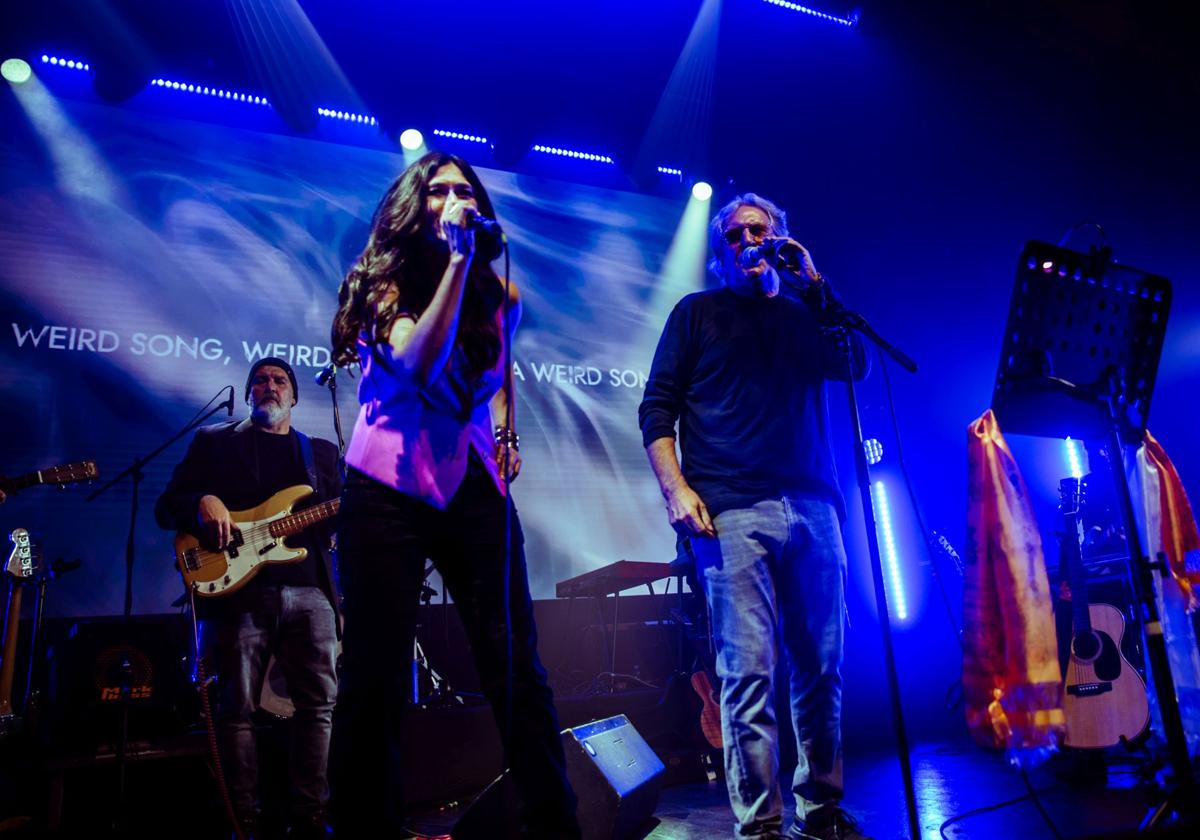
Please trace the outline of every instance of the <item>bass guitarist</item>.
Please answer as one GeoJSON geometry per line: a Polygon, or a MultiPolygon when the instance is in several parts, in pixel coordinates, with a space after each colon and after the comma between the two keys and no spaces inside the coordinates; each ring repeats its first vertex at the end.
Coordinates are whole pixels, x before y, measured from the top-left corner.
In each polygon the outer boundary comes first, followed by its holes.
{"type": "MultiPolygon", "coordinates": [[[[218,678],[215,720],[219,748],[235,815],[246,838],[259,836],[258,760],[252,717],[270,655],[276,656],[296,708],[290,727],[291,837],[329,836],[327,768],[333,708],[336,696],[337,601],[329,546],[333,529],[328,521],[314,524],[288,542],[308,549],[303,561],[284,565],[264,564],[250,582],[225,597],[196,599],[201,628],[201,652],[218,678]]],[[[295,373],[285,360],[268,356],[252,365],[244,388],[251,415],[242,421],[216,424],[199,429],[155,507],[156,521],[164,529],[194,533],[208,550],[219,551],[238,543],[237,526],[230,513],[255,507],[283,489],[306,484],[316,489],[311,503],[339,497],[342,487],[337,447],[329,441],[311,438],[291,427],[291,412],[298,399],[295,373]]]]}

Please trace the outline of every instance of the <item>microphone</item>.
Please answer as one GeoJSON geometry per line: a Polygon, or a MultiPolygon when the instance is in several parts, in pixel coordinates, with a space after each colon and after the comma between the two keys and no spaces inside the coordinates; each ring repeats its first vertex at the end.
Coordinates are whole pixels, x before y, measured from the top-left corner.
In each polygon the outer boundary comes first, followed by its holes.
{"type": "Polygon", "coordinates": [[[228,413],[227,416],[232,418],[233,414],[235,393],[234,385],[227,386],[230,393],[228,399],[225,404],[228,413]]]}
{"type": "Polygon", "coordinates": [[[468,223],[470,227],[477,231],[482,232],[495,238],[499,239],[503,237],[503,230],[500,224],[494,220],[482,215],[476,213],[470,216],[468,223]]]}
{"type": "Polygon", "coordinates": [[[336,364],[331,362],[322,369],[314,378],[315,383],[319,386],[325,386],[328,381],[335,375],[336,369],[336,364]]]}
{"type": "Polygon", "coordinates": [[[765,260],[771,265],[777,268],[789,268],[795,270],[799,268],[799,263],[788,258],[799,253],[799,249],[792,243],[784,239],[773,239],[760,246],[752,246],[742,251],[738,259],[739,266],[744,269],[750,269],[757,265],[761,260],[765,260]]]}

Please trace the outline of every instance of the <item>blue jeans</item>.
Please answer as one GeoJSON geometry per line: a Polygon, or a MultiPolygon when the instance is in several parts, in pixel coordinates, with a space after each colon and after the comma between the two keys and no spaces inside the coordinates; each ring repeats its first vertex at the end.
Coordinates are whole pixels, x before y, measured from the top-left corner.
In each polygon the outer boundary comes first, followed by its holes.
{"type": "Polygon", "coordinates": [[[719,513],[714,520],[717,538],[692,538],[698,568],[711,610],[721,688],[722,729],[728,790],[739,837],[779,837],[782,830],[782,800],[778,774],[778,738],[773,685],[781,638],[790,668],[790,705],[799,758],[793,781],[798,822],[818,807],[840,801],[843,787],[840,725],[846,557],[836,508],[823,498],[785,497],[719,513]]]}
{"type": "Polygon", "coordinates": [[[201,621],[201,645],[207,660],[215,665],[217,700],[214,715],[222,762],[235,812],[243,819],[259,812],[257,748],[252,714],[257,708],[269,657],[274,654],[283,674],[295,708],[290,730],[291,737],[289,761],[292,794],[291,811],[300,817],[324,811],[328,803],[327,767],[336,689],[336,631],[334,611],[325,593],[317,587],[262,585],[250,594],[250,609],[201,621]]]}

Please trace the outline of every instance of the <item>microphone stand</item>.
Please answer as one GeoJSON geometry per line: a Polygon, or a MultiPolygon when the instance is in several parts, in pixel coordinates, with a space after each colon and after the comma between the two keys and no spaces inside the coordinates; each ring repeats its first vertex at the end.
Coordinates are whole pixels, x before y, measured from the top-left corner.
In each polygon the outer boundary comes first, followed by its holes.
{"type": "Polygon", "coordinates": [[[317,385],[326,387],[330,392],[332,404],[335,430],[340,454],[344,460],[345,450],[345,444],[340,417],[340,410],[337,398],[337,385],[336,376],[337,368],[334,363],[330,363],[314,378],[317,385]]]}
{"type": "Polygon", "coordinates": [[[862,505],[886,667],[898,758],[900,763],[910,836],[911,840],[921,840],[909,746],[904,719],[879,545],[867,458],[855,383],[853,350],[849,337],[849,330],[855,330],[889,355],[902,367],[913,374],[918,369],[915,361],[879,335],[861,314],[847,308],[829,293],[826,284],[819,288],[820,301],[813,301],[813,287],[785,270],[779,270],[781,281],[814,306],[819,324],[840,329],[839,344],[844,358],[848,401],[854,438],[854,458],[862,505]]]}
{"type": "MultiPolygon", "coordinates": [[[[219,411],[226,410],[232,416],[234,400],[234,388],[227,385],[230,397],[190,423],[146,456],[135,458],[132,464],[105,484],[93,491],[85,500],[91,502],[129,475],[132,484],[130,520],[125,557],[126,574],[123,617],[126,623],[131,619],[133,596],[133,573],[135,558],[135,537],[139,499],[139,488],[144,477],[143,468],[166,449],[185,435],[197,428],[219,411]]],[[[130,692],[126,684],[131,677],[130,664],[126,661],[122,661],[121,704],[121,720],[116,755],[118,779],[118,792],[113,823],[113,830],[118,832],[125,815],[125,780],[130,692]]]]}
{"type": "Polygon", "coordinates": [[[234,404],[234,390],[232,385],[221,390],[229,390],[230,397],[190,423],[147,455],[142,457],[135,458],[130,466],[86,497],[86,502],[91,502],[105,493],[109,489],[129,475],[132,484],[130,521],[126,547],[126,579],[123,616],[128,621],[132,611],[132,579],[135,556],[135,535],[139,498],[139,486],[144,477],[143,468],[165,450],[185,435],[197,428],[219,411],[226,410],[232,416],[234,404]]]}

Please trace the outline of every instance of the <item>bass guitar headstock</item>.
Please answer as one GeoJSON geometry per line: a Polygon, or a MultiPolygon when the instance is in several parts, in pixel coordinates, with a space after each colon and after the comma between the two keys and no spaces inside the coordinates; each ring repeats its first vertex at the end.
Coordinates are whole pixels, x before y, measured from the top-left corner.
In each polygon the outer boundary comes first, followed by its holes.
{"type": "Polygon", "coordinates": [[[17,527],[9,536],[13,548],[5,568],[6,572],[15,578],[22,579],[31,578],[40,573],[42,566],[43,559],[40,545],[35,543],[26,529],[17,527]]]}

